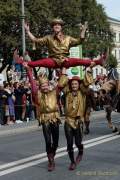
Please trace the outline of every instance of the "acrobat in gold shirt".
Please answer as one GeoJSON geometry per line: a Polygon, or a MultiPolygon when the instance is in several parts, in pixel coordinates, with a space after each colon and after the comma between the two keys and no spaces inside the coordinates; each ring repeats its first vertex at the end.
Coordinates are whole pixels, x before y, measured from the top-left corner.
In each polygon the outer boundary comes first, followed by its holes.
{"type": "Polygon", "coordinates": [[[64,35],[63,38],[63,39],[61,42],[60,40],[55,37],[57,36],[52,35],[48,35],[42,38],[35,38],[34,42],[35,42],[40,45],[43,46],[44,46],[48,47],[48,51],[49,57],[55,60],[58,65],[61,65],[63,62],[65,58],[69,56],[69,51],[70,47],[76,46],[80,44],[82,41],[82,39],[80,38],[76,39],[78,38],[72,38],[74,37],[64,35]]]}

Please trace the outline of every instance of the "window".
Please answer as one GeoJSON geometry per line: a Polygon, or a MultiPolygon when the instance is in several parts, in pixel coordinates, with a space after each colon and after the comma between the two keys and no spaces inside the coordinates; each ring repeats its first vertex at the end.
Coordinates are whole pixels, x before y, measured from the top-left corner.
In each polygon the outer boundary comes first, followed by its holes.
{"type": "Polygon", "coordinates": [[[114,40],[116,43],[116,33],[114,33],[114,40]]]}
{"type": "Polygon", "coordinates": [[[98,69],[96,67],[96,77],[98,74],[98,69]]]}
{"type": "Polygon", "coordinates": [[[120,41],[120,32],[119,34],[119,43],[120,41]]]}

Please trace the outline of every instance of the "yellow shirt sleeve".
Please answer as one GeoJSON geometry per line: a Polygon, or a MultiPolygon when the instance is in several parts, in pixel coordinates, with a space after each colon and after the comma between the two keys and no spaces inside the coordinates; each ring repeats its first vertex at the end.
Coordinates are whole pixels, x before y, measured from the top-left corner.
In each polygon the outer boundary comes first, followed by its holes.
{"type": "Polygon", "coordinates": [[[82,42],[80,38],[74,38],[70,36],[70,47],[73,47],[78,45],[82,43],[80,42],[82,42]]]}
{"type": "Polygon", "coordinates": [[[47,46],[48,42],[48,36],[45,36],[41,38],[35,38],[35,41],[34,42],[39,44],[41,46],[47,46]]]}

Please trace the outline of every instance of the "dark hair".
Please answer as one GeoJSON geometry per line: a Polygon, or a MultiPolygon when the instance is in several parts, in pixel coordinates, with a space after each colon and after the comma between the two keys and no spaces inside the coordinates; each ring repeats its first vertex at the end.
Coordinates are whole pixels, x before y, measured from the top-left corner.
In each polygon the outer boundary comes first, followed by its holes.
{"type": "Polygon", "coordinates": [[[14,82],[13,87],[16,88],[18,83],[19,82],[14,82]]]}
{"type": "Polygon", "coordinates": [[[97,79],[95,82],[95,84],[96,86],[99,82],[97,79]]]}
{"type": "Polygon", "coordinates": [[[10,85],[9,84],[8,82],[4,82],[4,88],[5,88],[10,85]]]}
{"type": "Polygon", "coordinates": [[[71,85],[73,81],[77,81],[79,84],[79,88],[80,90],[80,86],[81,80],[73,79],[69,81],[69,89],[72,90],[72,86],[71,85]]]}
{"type": "Polygon", "coordinates": [[[106,90],[104,89],[99,90],[103,93],[101,94],[106,94],[106,90]]]}

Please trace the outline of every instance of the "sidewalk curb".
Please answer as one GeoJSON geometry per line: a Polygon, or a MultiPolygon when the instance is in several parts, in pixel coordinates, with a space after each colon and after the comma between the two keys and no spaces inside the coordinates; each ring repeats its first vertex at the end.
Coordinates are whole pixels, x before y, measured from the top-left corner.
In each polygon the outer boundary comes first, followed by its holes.
{"type": "MultiPolygon", "coordinates": [[[[8,135],[11,135],[20,134],[24,132],[29,132],[37,130],[41,130],[42,129],[41,125],[39,128],[38,123],[38,121],[36,120],[33,122],[26,123],[25,121],[23,125],[23,123],[21,124],[10,125],[9,127],[0,127],[0,137],[1,137],[5,136],[4,137],[8,135]]],[[[99,111],[95,112],[92,112],[90,118],[92,121],[92,118],[99,117],[104,117],[104,119],[106,115],[105,111],[99,111]]],[[[119,113],[113,112],[112,115],[116,115],[119,113]]],[[[64,117],[60,118],[64,121],[64,117]]]]}
{"type": "Polygon", "coordinates": [[[32,121],[27,123],[28,122],[24,122],[19,124],[16,123],[12,125],[6,126],[1,126],[0,129],[0,136],[3,136],[1,137],[8,135],[21,134],[19,133],[34,131],[38,129],[39,129],[38,126],[38,121],[36,120],[32,121]]]}

